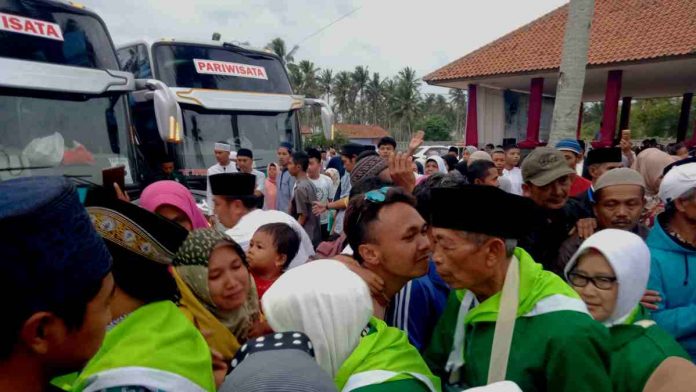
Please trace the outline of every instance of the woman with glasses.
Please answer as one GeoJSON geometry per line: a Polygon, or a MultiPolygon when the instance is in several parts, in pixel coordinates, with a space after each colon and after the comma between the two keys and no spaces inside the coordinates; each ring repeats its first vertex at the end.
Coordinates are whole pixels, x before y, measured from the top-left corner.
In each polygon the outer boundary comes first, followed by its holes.
{"type": "Polygon", "coordinates": [[[612,346],[610,361],[610,373],[615,391],[627,391],[687,390],[693,386],[696,370],[688,355],[675,340],[651,320],[648,311],[639,304],[646,287],[650,271],[650,252],[644,241],[637,235],[630,232],[616,229],[605,229],[589,237],[572,257],[565,270],[566,277],[570,285],[578,292],[594,319],[604,324],[611,334],[612,346]]]}

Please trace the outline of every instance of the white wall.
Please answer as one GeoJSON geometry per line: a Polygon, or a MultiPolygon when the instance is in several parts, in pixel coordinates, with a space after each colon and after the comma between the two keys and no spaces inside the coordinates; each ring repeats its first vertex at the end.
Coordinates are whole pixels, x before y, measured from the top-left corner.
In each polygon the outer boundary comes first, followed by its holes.
{"type": "Polygon", "coordinates": [[[477,88],[477,100],[478,140],[480,147],[488,143],[498,144],[502,143],[505,129],[505,119],[503,90],[501,90],[484,87],[480,85],[477,88]]]}

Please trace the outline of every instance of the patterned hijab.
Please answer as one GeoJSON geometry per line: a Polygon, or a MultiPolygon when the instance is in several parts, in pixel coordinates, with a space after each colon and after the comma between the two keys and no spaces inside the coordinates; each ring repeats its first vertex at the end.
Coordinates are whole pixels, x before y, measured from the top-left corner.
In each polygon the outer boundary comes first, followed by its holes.
{"type": "Polygon", "coordinates": [[[256,286],[250,274],[248,274],[249,286],[245,303],[236,310],[228,311],[221,310],[214,304],[209,290],[208,279],[208,268],[210,256],[215,248],[222,246],[231,246],[242,260],[243,264],[247,268],[245,254],[240,246],[229,237],[213,229],[199,229],[191,232],[180,248],[173,262],[174,269],[195,295],[196,299],[216,317],[222,324],[226,326],[239,341],[245,341],[252,324],[259,319],[260,313],[259,303],[256,286]]]}

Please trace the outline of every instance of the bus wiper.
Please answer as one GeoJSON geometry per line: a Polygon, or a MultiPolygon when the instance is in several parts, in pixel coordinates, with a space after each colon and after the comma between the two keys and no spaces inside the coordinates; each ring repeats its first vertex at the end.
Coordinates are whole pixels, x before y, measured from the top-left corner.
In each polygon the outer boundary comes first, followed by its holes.
{"type": "Polygon", "coordinates": [[[23,170],[42,169],[47,169],[54,168],[57,166],[20,166],[16,167],[8,167],[0,168],[0,171],[10,171],[19,170],[19,171],[23,170]]]}

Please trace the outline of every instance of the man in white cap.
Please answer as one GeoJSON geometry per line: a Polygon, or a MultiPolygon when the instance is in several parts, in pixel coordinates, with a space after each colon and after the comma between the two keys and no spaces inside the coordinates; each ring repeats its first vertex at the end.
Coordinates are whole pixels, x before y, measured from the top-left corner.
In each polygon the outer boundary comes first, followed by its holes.
{"type": "Polygon", "coordinates": [[[658,215],[656,223],[646,240],[651,252],[651,271],[648,288],[657,291],[663,300],[657,303],[658,309],[653,312],[653,319],[676,339],[696,361],[696,163],[688,163],[674,166],[664,177],[658,194],[665,204],[665,212],[658,215]]]}
{"type": "MultiPolygon", "coordinates": [[[[234,173],[238,171],[235,160],[236,160],[236,152],[233,152],[230,144],[224,141],[220,141],[214,144],[214,152],[217,163],[209,168],[207,172],[208,179],[212,175],[224,173],[234,173]]],[[[207,204],[209,211],[209,215],[213,215],[213,197],[209,180],[207,180],[207,204]]]]}

